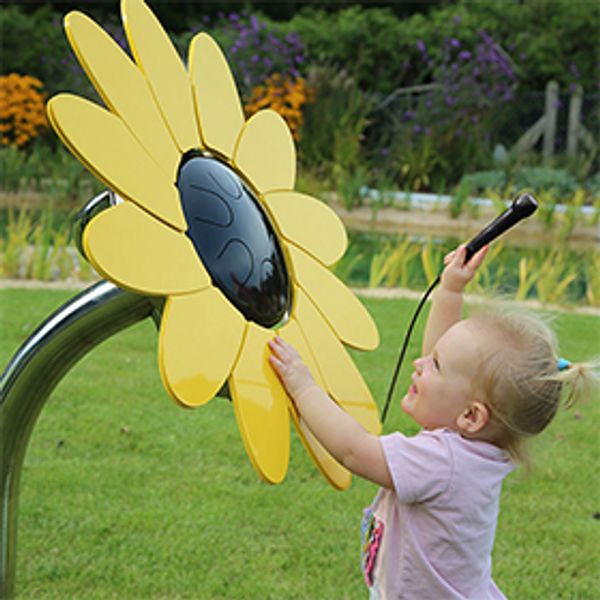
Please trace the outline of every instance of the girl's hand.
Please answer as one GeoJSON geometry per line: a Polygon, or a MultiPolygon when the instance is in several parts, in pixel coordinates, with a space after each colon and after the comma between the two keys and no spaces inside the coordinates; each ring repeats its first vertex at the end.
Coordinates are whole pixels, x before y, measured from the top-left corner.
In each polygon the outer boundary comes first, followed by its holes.
{"type": "Polygon", "coordinates": [[[446,266],[441,279],[441,288],[453,292],[462,293],[466,285],[471,281],[489,249],[489,245],[486,245],[471,257],[469,261],[464,265],[466,254],[466,245],[460,245],[456,250],[450,253],[445,257],[444,262],[446,266]]]}
{"type": "Polygon", "coordinates": [[[278,336],[269,342],[269,346],[272,353],[268,360],[282,382],[290,397],[295,400],[308,389],[317,386],[308,368],[303,362],[300,356],[293,346],[284,341],[281,337],[278,336]]]}

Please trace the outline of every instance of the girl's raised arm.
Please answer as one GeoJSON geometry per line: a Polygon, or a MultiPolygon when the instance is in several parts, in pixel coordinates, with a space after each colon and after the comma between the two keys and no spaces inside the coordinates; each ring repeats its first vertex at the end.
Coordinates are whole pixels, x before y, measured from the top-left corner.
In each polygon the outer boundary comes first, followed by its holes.
{"type": "Polygon", "coordinates": [[[430,354],[438,340],[449,328],[460,320],[462,316],[463,298],[463,292],[465,287],[471,280],[487,253],[489,246],[485,246],[480,250],[465,264],[466,248],[463,244],[444,258],[445,267],[441,279],[440,285],[434,293],[431,307],[427,322],[423,339],[422,353],[424,357],[430,354]]]}

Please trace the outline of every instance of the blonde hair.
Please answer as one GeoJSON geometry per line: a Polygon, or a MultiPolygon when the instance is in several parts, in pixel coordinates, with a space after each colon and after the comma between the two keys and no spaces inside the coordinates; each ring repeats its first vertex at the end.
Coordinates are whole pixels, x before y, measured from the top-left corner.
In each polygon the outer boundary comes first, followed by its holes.
{"type": "Polygon", "coordinates": [[[493,310],[479,310],[468,318],[489,334],[491,350],[484,358],[474,383],[483,395],[482,399],[490,411],[490,425],[495,434],[495,442],[507,450],[513,459],[530,467],[527,439],[543,431],[552,420],[563,401],[568,408],[575,401],[588,397],[599,382],[598,369],[600,362],[574,363],[564,370],[559,371],[556,336],[550,326],[540,315],[507,306],[497,307],[493,310]]]}

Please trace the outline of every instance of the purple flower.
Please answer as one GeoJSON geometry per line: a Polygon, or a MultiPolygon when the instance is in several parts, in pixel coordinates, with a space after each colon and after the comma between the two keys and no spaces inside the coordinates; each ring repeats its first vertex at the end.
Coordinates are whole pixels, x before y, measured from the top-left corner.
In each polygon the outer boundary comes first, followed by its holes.
{"type": "Polygon", "coordinates": [[[454,24],[459,25],[461,23],[462,19],[459,15],[455,15],[453,19],[454,24]]]}
{"type": "Polygon", "coordinates": [[[463,50],[459,53],[458,58],[461,60],[465,61],[470,60],[472,56],[471,52],[464,50],[463,50]]]}
{"type": "Polygon", "coordinates": [[[457,48],[461,47],[461,44],[459,40],[455,38],[451,38],[449,41],[451,46],[455,48],[457,48]]]}
{"type": "Polygon", "coordinates": [[[569,67],[569,70],[571,74],[575,79],[579,79],[580,77],[580,73],[577,67],[574,63],[571,63],[569,67]]]}
{"type": "Polygon", "coordinates": [[[426,46],[423,40],[417,40],[416,45],[417,48],[421,54],[425,55],[427,52],[426,46]]]}
{"type": "Polygon", "coordinates": [[[494,42],[490,35],[484,30],[481,30],[478,32],[483,41],[487,44],[493,45],[495,43],[494,42]]]}

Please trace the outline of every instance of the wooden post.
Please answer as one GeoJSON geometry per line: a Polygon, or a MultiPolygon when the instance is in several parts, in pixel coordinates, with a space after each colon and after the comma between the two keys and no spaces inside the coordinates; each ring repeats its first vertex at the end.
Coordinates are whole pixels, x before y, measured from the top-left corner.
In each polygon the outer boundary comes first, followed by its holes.
{"type": "Polygon", "coordinates": [[[543,149],[542,153],[544,162],[548,162],[554,154],[556,130],[557,128],[558,101],[559,101],[558,95],[559,89],[557,82],[551,81],[546,85],[545,106],[545,126],[543,144],[543,149]]]}
{"type": "Polygon", "coordinates": [[[568,156],[573,157],[577,156],[577,148],[580,135],[580,118],[583,94],[582,86],[577,84],[570,98],[568,122],[567,147],[566,151],[568,156]]]}

